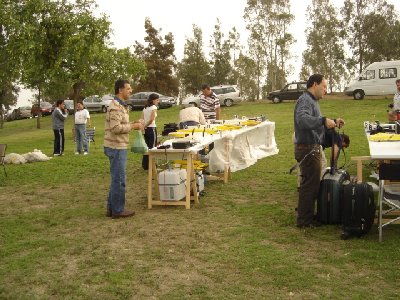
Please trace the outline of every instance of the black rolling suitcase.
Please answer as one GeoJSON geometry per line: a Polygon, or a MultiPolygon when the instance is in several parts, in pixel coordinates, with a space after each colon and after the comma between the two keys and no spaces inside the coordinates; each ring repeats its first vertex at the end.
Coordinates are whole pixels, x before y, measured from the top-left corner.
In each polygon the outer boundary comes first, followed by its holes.
{"type": "Polygon", "coordinates": [[[330,170],[325,173],[320,183],[320,188],[318,197],[317,202],[317,220],[324,224],[341,224],[342,218],[341,212],[342,210],[343,184],[345,181],[351,179],[347,171],[340,169],[334,170],[332,171],[330,170]]]}
{"type": "Polygon", "coordinates": [[[342,215],[343,231],[340,238],[346,239],[352,236],[360,237],[365,234],[368,233],[371,228],[374,221],[376,208],[374,200],[373,188],[368,183],[353,183],[351,182],[343,186],[343,211],[342,215]]]}
{"type": "Polygon", "coordinates": [[[343,195],[343,183],[350,179],[348,172],[342,169],[336,169],[336,161],[334,155],[334,134],[332,134],[332,148],[330,164],[330,168],[326,171],[321,180],[319,193],[317,201],[317,221],[318,221],[324,224],[341,224],[342,220],[342,214],[341,214],[343,207],[342,201],[343,195]]]}

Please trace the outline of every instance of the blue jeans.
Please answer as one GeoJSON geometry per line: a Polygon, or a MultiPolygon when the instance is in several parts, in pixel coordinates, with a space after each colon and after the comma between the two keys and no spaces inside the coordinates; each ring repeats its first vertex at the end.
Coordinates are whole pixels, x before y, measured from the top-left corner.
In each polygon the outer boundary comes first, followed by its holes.
{"type": "Polygon", "coordinates": [[[108,147],[104,147],[104,151],[105,155],[109,158],[110,164],[111,183],[107,203],[107,208],[111,210],[113,214],[119,214],[124,211],[125,201],[126,174],[127,154],[127,149],[113,149],[108,147]]]}
{"type": "Polygon", "coordinates": [[[76,144],[76,151],[80,153],[82,152],[82,147],[84,151],[84,152],[88,152],[88,144],[86,134],[86,125],[84,124],[76,124],[75,126],[76,144]]]}

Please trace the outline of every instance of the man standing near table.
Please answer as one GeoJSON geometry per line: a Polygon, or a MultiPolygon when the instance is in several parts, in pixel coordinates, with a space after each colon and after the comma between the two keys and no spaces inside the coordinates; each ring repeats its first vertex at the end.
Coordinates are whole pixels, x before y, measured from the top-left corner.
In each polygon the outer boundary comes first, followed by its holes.
{"type": "Polygon", "coordinates": [[[107,208],[106,217],[121,218],[133,216],[135,211],[125,211],[125,197],[126,175],[127,151],[129,144],[129,132],[134,129],[139,130],[143,130],[143,120],[129,122],[129,110],[125,101],[129,98],[132,90],[128,80],[118,79],[115,83],[115,95],[114,99],[110,104],[107,111],[105,124],[104,151],[105,155],[109,158],[110,164],[111,182],[107,202],[107,208]]]}
{"type": "Polygon", "coordinates": [[[300,164],[300,172],[302,176],[300,183],[297,213],[297,227],[303,228],[306,227],[315,227],[321,224],[314,219],[315,203],[318,196],[320,180],[321,166],[321,146],[324,130],[344,125],[344,121],[340,118],[334,119],[330,119],[321,115],[319,101],[326,94],[327,88],[327,82],[323,75],[319,74],[315,74],[310,76],[307,82],[307,91],[302,94],[297,101],[294,112],[294,120],[295,136],[294,140],[295,146],[295,158],[300,164]]]}
{"type": "Polygon", "coordinates": [[[388,118],[389,122],[392,122],[398,120],[397,115],[397,111],[400,111],[400,79],[398,79],[394,82],[396,83],[397,91],[394,96],[393,102],[394,103],[389,105],[390,109],[391,107],[391,111],[388,111],[388,118]]]}
{"type": "Polygon", "coordinates": [[[221,116],[220,115],[221,113],[220,102],[216,95],[211,89],[209,85],[203,83],[202,88],[202,93],[200,97],[200,108],[203,113],[206,120],[209,121],[219,120],[221,116]]]}

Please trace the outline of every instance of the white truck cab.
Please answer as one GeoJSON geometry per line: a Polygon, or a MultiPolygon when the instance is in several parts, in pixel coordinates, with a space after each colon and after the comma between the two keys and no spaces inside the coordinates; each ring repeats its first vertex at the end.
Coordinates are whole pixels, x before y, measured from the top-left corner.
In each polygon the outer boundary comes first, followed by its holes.
{"type": "Polygon", "coordinates": [[[363,99],[365,95],[381,95],[394,94],[396,89],[395,81],[400,78],[400,60],[395,61],[389,61],[375,62],[367,66],[362,72],[359,77],[351,81],[345,88],[344,93],[349,96],[353,96],[354,100],[359,100],[363,99]]]}

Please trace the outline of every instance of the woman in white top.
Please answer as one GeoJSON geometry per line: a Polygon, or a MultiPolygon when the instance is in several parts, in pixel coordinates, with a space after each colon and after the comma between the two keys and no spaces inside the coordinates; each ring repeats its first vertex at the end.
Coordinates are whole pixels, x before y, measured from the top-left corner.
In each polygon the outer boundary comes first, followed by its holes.
{"type": "MultiPolygon", "coordinates": [[[[159,103],[159,95],[154,93],[149,95],[146,105],[143,110],[141,119],[145,120],[144,121],[144,127],[145,131],[144,136],[145,141],[149,149],[154,148],[157,143],[157,133],[155,120],[157,116],[157,107],[159,103]]],[[[149,166],[148,155],[144,154],[142,161],[142,166],[144,170],[148,170],[149,166]]]]}

